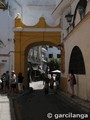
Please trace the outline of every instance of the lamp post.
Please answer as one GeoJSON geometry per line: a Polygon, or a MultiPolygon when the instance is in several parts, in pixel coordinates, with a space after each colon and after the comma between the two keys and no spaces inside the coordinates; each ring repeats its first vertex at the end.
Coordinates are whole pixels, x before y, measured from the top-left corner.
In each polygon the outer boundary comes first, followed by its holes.
{"type": "Polygon", "coordinates": [[[69,13],[69,15],[68,13],[65,17],[68,23],[69,23],[69,27],[67,29],[68,34],[72,29],[73,26],[72,21],[73,15],[69,13]]]}

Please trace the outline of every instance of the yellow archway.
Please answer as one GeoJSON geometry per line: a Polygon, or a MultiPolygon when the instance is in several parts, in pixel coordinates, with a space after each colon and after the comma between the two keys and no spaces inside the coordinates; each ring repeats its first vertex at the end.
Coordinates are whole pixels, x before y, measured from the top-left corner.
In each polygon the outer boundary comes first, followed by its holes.
{"type": "Polygon", "coordinates": [[[44,18],[40,18],[39,22],[34,26],[28,26],[24,25],[19,17],[15,18],[15,28],[14,32],[15,38],[15,64],[14,63],[16,74],[19,74],[17,73],[22,72],[25,78],[24,84],[26,88],[28,87],[27,72],[26,73],[27,65],[27,54],[29,49],[33,46],[37,46],[39,44],[48,44],[52,45],[57,46],[60,44],[61,44],[61,35],[60,28],[61,30],[60,26],[50,27],[52,26],[47,25],[47,23],[46,23],[44,18]]]}

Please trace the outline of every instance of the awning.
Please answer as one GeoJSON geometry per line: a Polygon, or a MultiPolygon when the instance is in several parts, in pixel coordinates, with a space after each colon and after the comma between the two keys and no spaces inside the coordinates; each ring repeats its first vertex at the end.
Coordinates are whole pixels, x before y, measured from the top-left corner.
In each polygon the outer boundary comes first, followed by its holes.
{"type": "Polygon", "coordinates": [[[36,66],[31,68],[33,68],[33,70],[38,70],[38,67],[36,66]]]}
{"type": "Polygon", "coordinates": [[[55,70],[50,72],[56,74],[54,73],[58,74],[56,73],[61,73],[61,71],[59,70],[55,70]]]}

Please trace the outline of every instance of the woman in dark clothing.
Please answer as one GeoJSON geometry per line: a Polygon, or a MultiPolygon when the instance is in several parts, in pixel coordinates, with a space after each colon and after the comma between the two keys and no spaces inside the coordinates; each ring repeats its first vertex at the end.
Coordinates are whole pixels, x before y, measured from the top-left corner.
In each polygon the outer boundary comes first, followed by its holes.
{"type": "Polygon", "coordinates": [[[21,72],[19,72],[18,77],[18,89],[19,91],[23,91],[23,81],[24,77],[23,77],[21,72]]]}
{"type": "Polygon", "coordinates": [[[52,90],[54,86],[54,82],[53,75],[51,75],[50,83],[50,87],[52,90]]]}
{"type": "Polygon", "coordinates": [[[48,94],[49,92],[49,79],[46,75],[45,77],[45,85],[44,86],[45,94],[48,94]]]}
{"type": "Polygon", "coordinates": [[[70,85],[72,93],[71,97],[74,97],[74,86],[76,83],[76,79],[74,74],[72,70],[71,70],[69,74],[67,79],[70,83],[70,85]]]}

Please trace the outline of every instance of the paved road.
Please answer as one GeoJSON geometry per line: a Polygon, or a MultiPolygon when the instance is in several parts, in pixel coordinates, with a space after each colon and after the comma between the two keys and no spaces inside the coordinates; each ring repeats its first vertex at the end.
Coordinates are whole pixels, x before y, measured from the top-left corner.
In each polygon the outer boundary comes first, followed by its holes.
{"type": "MultiPolygon", "coordinates": [[[[74,120],[81,120],[79,119],[83,118],[83,120],[85,120],[85,116],[83,116],[87,114],[77,106],[77,105],[69,103],[69,102],[56,94],[51,94],[45,95],[43,89],[35,89],[33,93],[31,95],[29,92],[25,94],[22,94],[17,97],[15,102],[17,103],[17,107],[16,108],[18,111],[19,119],[17,120],[53,120],[57,119],[60,120],[58,119],[64,120],[68,117],[69,117],[68,120],[71,120],[72,115],[76,116],[76,114],[81,114],[74,120]],[[65,113],[66,115],[66,116],[64,115],[65,113]]],[[[40,88],[40,85],[39,86],[40,88]]]]}

